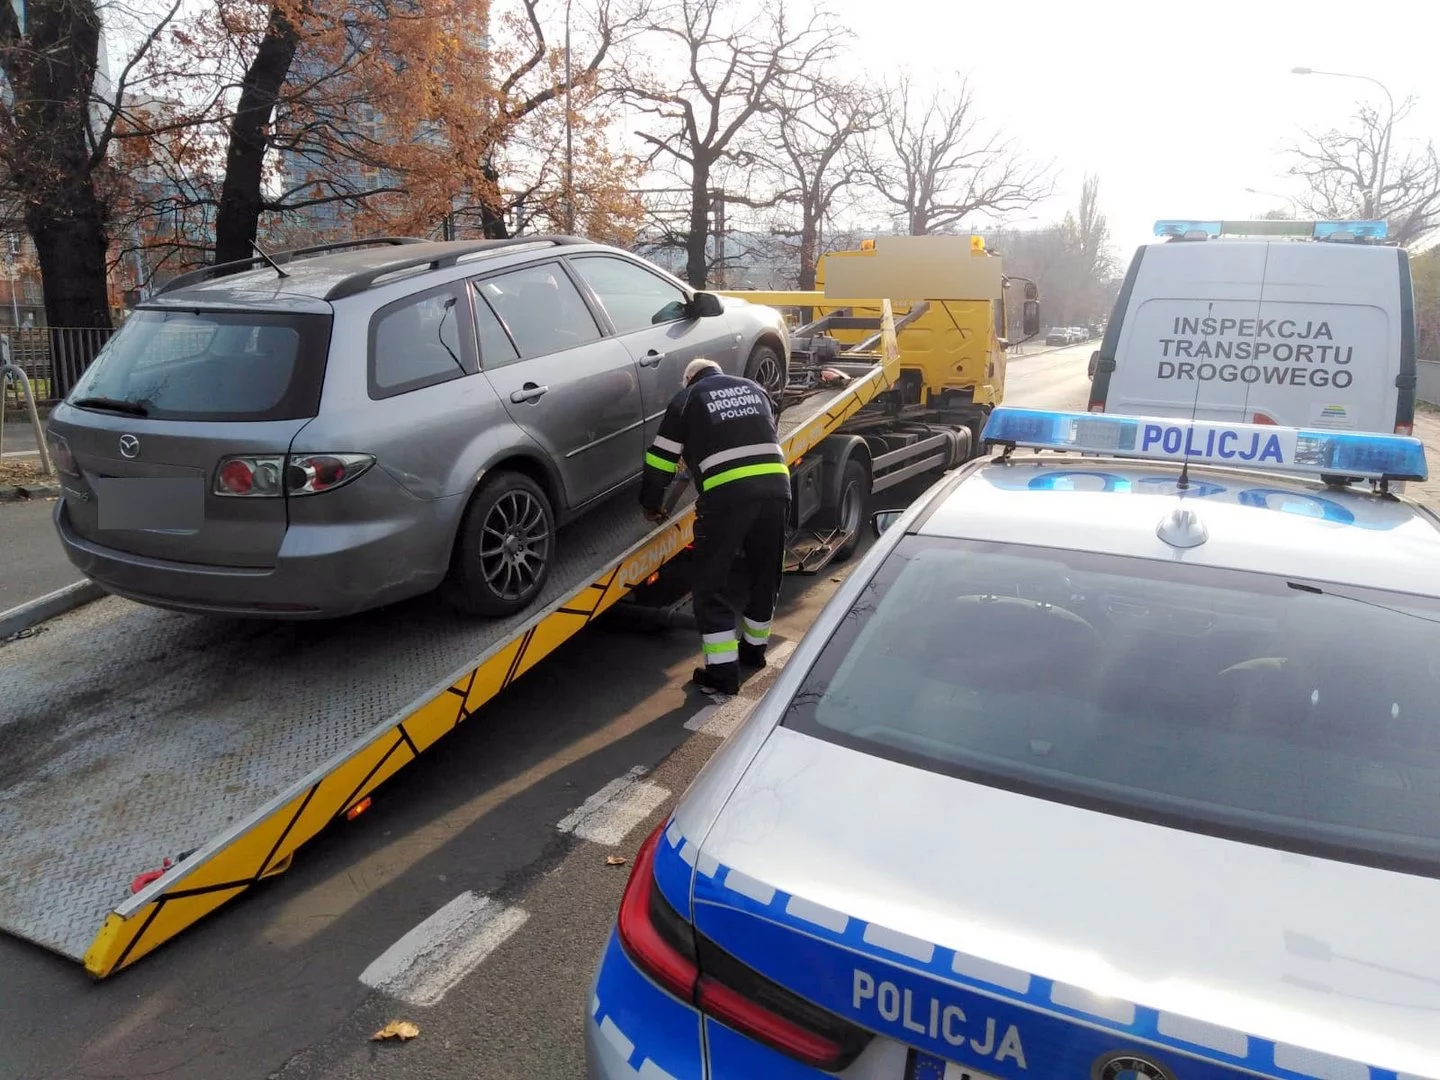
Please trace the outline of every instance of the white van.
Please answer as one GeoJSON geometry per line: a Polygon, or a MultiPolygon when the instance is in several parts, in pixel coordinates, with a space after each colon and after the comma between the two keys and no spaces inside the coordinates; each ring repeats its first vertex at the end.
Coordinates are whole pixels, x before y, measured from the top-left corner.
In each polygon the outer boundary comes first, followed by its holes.
{"type": "Polygon", "coordinates": [[[1140,246],[1132,260],[1099,350],[1091,358],[1090,411],[1150,415],[1411,434],[1415,402],[1416,334],[1410,267],[1406,250],[1378,243],[1385,231],[1384,222],[1161,222],[1154,231],[1168,241],[1140,246]]]}

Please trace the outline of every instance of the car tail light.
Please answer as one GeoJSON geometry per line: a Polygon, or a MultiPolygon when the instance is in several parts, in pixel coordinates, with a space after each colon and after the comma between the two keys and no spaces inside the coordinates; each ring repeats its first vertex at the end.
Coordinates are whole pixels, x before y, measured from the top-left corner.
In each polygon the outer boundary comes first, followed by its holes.
{"type": "Polygon", "coordinates": [[[354,480],[374,464],[375,457],[363,454],[337,453],[282,456],[235,456],[222,459],[216,472],[213,491],[216,495],[238,497],[270,497],[311,495],[335,489],[354,480]]]}
{"type": "Polygon", "coordinates": [[[218,495],[242,497],[276,497],[283,494],[281,482],[284,466],[284,458],[279,456],[238,456],[222,460],[215,475],[214,493],[218,495]]]}
{"type": "Polygon", "coordinates": [[[668,823],[663,821],[638,850],[619,910],[618,929],[621,942],[633,962],[668,991],[738,1031],[804,1063],[826,1071],[840,1071],[853,1061],[871,1037],[868,1032],[812,1005],[753,970],[703,937],[670,905],[655,884],[653,869],[655,850],[668,823]]]}
{"type": "Polygon", "coordinates": [[[286,469],[286,493],[293,495],[309,495],[335,489],[354,480],[370,468],[376,460],[372,455],[342,453],[292,456],[286,469]]]}
{"type": "Polygon", "coordinates": [[[48,441],[53,465],[58,471],[73,476],[79,476],[79,471],[67,441],[60,435],[53,433],[47,433],[48,441]]]}

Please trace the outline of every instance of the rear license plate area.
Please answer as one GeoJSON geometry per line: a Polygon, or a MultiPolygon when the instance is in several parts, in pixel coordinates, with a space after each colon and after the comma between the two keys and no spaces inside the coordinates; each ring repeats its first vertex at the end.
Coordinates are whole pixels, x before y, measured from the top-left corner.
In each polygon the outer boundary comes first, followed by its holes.
{"type": "Polygon", "coordinates": [[[995,1080],[995,1078],[954,1062],[950,1062],[931,1054],[912,1049],[909,1053],[903,1080],[995,1080]]]}
{"type": "Polygon", "coordinates": [[[91,485],[96,497],[98,528],[105,531],[142,531],[199,532],[204,518],[204,479],[197,477],[173,478],[96,478],[91,485]]]}

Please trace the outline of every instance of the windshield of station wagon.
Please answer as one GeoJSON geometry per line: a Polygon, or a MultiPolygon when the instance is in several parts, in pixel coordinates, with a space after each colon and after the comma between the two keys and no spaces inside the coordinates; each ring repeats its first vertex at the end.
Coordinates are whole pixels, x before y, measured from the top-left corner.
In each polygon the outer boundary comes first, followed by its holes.
{"type": "Polygon", "coordinates": [[[1337,586],[1320,596],[1312,585],[1263,575],[1055,550],[906,536],[825,647],[783,720],[809,734],[927,769],[1110,812],[1302,850],[1336,849],[1338,857],[1384,865],[1396,858],[1440,863],[1440,605],[1418,598],[1337,586]]]}

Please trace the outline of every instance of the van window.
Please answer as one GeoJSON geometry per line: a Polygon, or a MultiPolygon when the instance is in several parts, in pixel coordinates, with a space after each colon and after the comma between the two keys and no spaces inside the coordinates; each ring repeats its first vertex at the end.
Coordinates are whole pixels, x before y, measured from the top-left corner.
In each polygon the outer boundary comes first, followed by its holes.
{"type": "Polygon", "coordinates": [[[331,321],[328,315],[284,312],[181,311],[153,308],[134,311],[78,380],[68,399],[71,403],[86,398],[105,398],[139,405],[154,419],[217,420],[275,420],[309,418],[317,414],[327,358],[331,321]]]}

